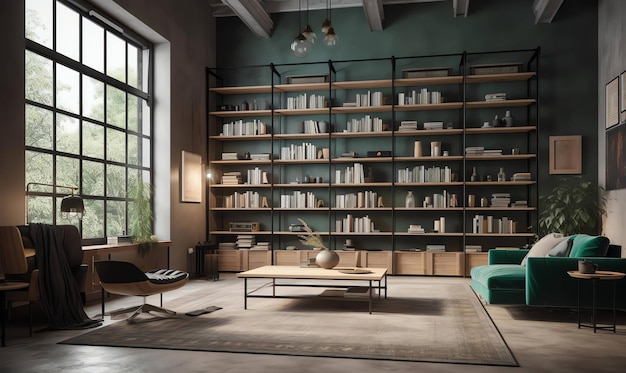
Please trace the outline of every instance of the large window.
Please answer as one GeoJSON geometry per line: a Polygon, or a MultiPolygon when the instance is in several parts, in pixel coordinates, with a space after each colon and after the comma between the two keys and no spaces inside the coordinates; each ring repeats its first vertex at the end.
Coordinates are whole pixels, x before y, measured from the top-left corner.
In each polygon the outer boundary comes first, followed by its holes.
{"type": "Polygon", "coordinates": [[[27,221],[57,224],[74,224],[80,227],[84,239],[97,239],[128,234],[133,201],[139,183],[150,183],[152,179],[151,98],[151,67],[152,47],[148,42],[120,26],[87,3],[76,0],[25,0],[25,90],[27,221]],[[60,200],[72,191],[61,186],[77,187],[85,203],[85,214],[82,220],[62,217],[59,211],[60,200]],[[57,187],[39,185],[35,183],[49,184],[57,187]]]}

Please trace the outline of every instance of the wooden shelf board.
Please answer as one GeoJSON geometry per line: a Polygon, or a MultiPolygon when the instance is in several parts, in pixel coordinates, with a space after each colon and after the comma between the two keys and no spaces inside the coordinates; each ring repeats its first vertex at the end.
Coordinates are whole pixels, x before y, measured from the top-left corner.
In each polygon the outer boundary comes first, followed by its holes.
{"type": "Polygon", "coordinates": [[[271,134],[266,134],[264,135],[258,135],[236,136],[223,136],[219,135],[209,136],[210,141],[211,140],[222,141],[251,141],[266,140],[270,140],[271,138],[271,134]]]}
{"type": "Polygon", "coordinates": [[[396,79],[394,83],[396,87],[416,86],[429,85],[437,85],[460,84],[463,82],[463,77],[458,75],[451,76],[438,77],[418,78],[406,78],[396,79]]]}
{"type": "Polygon", "coordinates": [[[505,181],[501,182],[497,181],[484,181],[472,182],[470,181],[466,182],[467,187],[468,186],[479,186],[506,185],[510,186],[517,185],[532,185],[536,183],[537,182],[532,180],[530,181],[505,181]]]}
{"type": "Polygon", "coordinates": [[[295,184],[287,183],[278,183],[273,185],[275,186],[273,187],[286,188],[311,188],[318,187],[316,188],[325,187],[329,187],[329,183],[299,183],[295,184]]]}
{"type": "Polygon", "coordinates": [[[327,133],[305,134],[307,133],[295,133],[291,134],[276,134],[274,135],[274,139],[325,139],[329,138],[329,134],[327,133]]]}
{"type": "Polygon", "coordinates": [[[536,233],[466,233],[465,235],[468,237],[534,237],[536,233]]]}
{"type": "Polygon", "coordinates": [[[514,155],[508,154],[502,154],[504,155],[486,156],[466,156],[466,160],[476,161],[489,160],[505,160],[524,159],[522,160],[528,159],[535,158],[537,154],[518,154],[514,155]]]}
{"type": "Polygon", "coordinates": [[[278,207],[273,209],[273,210],[286,211],[327,211],[331,209],[327,207],[326,207],[304,208],[282,208],[278,207]]]}
{"type": "Polygon", "coordinates": [[[326,114],[326,115],[330,114],[330,108],[315,108],[313,109],[276,109],[274,112],[278,115],[288,116],[305,115],[322,115],[326,114]]]}
{"type": "Polygon", "coordinates": [[[396,137],[401,136],[421,136],[444,135],[458,135],[463,133],[463,129],[443,129],[439,130],[423,130],[401,131],[395,131],[394,134],[396,137]]]}
{"type": "Polygon", "coordinates": [[[331,163],[363,163],[384,162],[390,162],[392,161],[392,157],[358,157],[354,158],[346,157],[341,157],[337,158],[333,158],[331,163]]]}
{"type": "Polygon", "coordinates": [[[276,92],[297,92],[320,91],[328,91],[332,87],[328,81],[323,83],[309,83],[289,84],[285,84],[275,85],[274,88],[276,92]]]}
{"type": "Polygon", "coordinates": [[[348,138],[369,137],[388,137],[392,136],[392,131],[381,131],[379,132],[333,132],[331,135],[332,138],[348,138]]]}
{"type": "Polygon", "coordinates": [[[378,106],[373,106],[351,107],[332,107],[332,114],[342,114],[363,113],[374,113],[387,112],[391,112],[393,106],[389,105],[382,105],[378,106]]]}
{"type": "Polygon", "coordinates": [[[247,211],[271,211],[271,209],[269,208],[254,208],[248,207],[244,208],[235,208],[217,207],[212,207],[214,208],[210,208],[210,210],[219,211],[235,211],[239,212],[243,209],[247,211]]]}
{"type": "Polygon", "coordinates": [[[392,85],[392,79],[383,79],[381,80],[373,80],[355,81],[351,81],[333,82],[332,85],[334,89],[342,89],[346,90],[355,89],[384,88],[390,88],[392,85]]]}
{"type": "Polygon", "coordinates": [[[533,211],[537,209],[533,207],[466,207],[467,212],[468,211],[533,211]]]}
{"type": "Polygon", "coordinates": [[[395,105],[393,109],[397,112],[410,111],[436,110],[460,109],[464,106],[462,102],[443,102],[445,103],[433,104],[424,104],[402,105],[395,105]]]}
{"type": "Polygon", "coordinates": [[[498,127],[484,128],[480,127],[472,128],[466,128],[466,134],[492,134],[499,133],[497,134],[506,133],[522,133],[534,131],[538,128],[535,126],[514,126],[512,127],[498,127]]]}
{"type": "Polygon", "coordinates": [[[220,87],[210,87],[208,91],[224,95],[254,94],[263,93],[271,93],[271,85],[261,85],[257,86],[242,86],[220,87]]]}
{"type": "Polygon", "coordinates": [[[431,186],[459,186],[463,185],[463,182],[424,182],[420,183],[416,182],[411,182],[413,183],[395,183],[396,186],[402,187],[413,186],[420,187],[422,186],[426,187],[431,186]]]}
{"type": "Polygon", "coordinates": [[[272,233],[271,231],[267,231],[247,232],[233,232],[226,230],[213,230],[215,231],[210,231],[209,234],[222,235],[238,235],[242,234],[249,235],[271,235],[272,233]]]}
{"type": "Polygon", "coordinates": [[[356,207],[354,208],[339,208],[333,207],[332,210],[339,211],[392,211],[392,207],[383,207],[363,208],[356,207]]]}
{"type": "Polygon", "coordinates": [[[466,83],[476,83],[499,82],[504,82],[521,81],[528,80],[533,77],[536,76],[536,72],[523,72],[519,73],[493,74],[469,75],[466,76],[466,83]]]}
{"type": "Polygon", "coordinates": [[[368,187],[389,187],[393,184],[390,182],[380,182],[378,183],[374,182],[372,183],[338,183],[340,184],[333,183],[332,186],[333,188],[346,187],[353,187],[357,186],[368,187]]]}
{"type": "Polygon", "coordinates": [[[395,210],[398,211],[461,211],[464,209],[461,207],[441,207],[443,208],[437,207],[408,207],[410,208],[404,207],[396,207],[395,210]]]}
{"type": "Polygon", "coordinates": [[[420,157],[394,157],[395,162],[414,162],[412,161],[419,162],[428,162],[430,161],[434,162],[449,161],[458,161],[463,160],[463,156],[438,156],[434,157],[428,156],[424,156],[420,157]]]}
{"type": "Polygon", "coordinates": [[[463,236],[463,233],[459,232],[441,233],[425,232],[427,233],[417,233],[399,232],[395,232],[395,235],[402,236],[444,236],[459,237],[463,236]]]}
{"type": "Polygon", "coordinates": [[[240,117],[255,117],[272,116],[272,110],[246,110],[244,111],[214,111],[209,113],[211,116],[227,118],[240,117]]]}
{"type": "Polygon", "coordinates": [[[472,101],[466,102],[466,108],[470,109],[475,108],[486,108],[509,107],[515,107],[528,106],[537,102],[535,99],[506,99],[508,100],[484,101],[472,101]]]}
{"type": "Polygon", "coordinates": [[[269,188],[272,186],[269,184],[210,184],[209,187],[212,188],[269,188]]]}
{"type": "Polygon", "coordinates": [[[259,165],[270,164],[273,162],[270,160],[214,160],[209,163],[214,164],[219,164],[238,165],[259,165]]]}
{"type": "Polygon", "coordinates": [[[295,160],[281,160],[277,159],[273,161],[276,164],[295,164],[299,165],[312,164],[318,164],[329,163],[329,159],[315,159],[295,160]]]}

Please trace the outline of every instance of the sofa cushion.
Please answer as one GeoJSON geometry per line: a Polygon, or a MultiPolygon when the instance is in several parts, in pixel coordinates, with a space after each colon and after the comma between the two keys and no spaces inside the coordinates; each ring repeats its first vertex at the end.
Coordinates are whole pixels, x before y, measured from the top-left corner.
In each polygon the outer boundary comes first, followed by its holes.
{"type": "Polygon", "coordinates": [[[525,280],[526,270],[523,266],[515,264],[496,264],[492,265],[480,266],[472,268],[471,273],[472,281],[476,281],[489,290],[508,289],[525,289],[525,280]]]}
{"type": "Polygon", "coordinates": [[[532,257],[543,257],[547,256],[550,251],[558,244],[567,238],[559,233],[549,233],[534,244],[524,258],[521,263],[522,267],[526,265],[527,258],[532,257]]]}
{"type": "Polygon", "coordinates": [[[569,239],[569,237],[568,237],[559,243],[551,250],[550,251],[547,256],[552,257],[568,257],[570,252],[573,245],[573,240],[569,239]]]}
{"type": "Polygon", "coordinates": [[[579,234],[573,236],[570,238],[573,242],[572,248],[568,257],[602,257],[606,256],[609,244],[609,239],[604,236],[593,236],[585,234],[579,234]]]}

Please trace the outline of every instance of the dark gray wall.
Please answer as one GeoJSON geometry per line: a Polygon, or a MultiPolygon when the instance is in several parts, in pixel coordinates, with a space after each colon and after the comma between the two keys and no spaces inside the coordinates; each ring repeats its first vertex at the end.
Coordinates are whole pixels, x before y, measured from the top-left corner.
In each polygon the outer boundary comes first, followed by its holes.
{"type": "MultiPolygon", "coordinates": [[[[271,14],[276,26],[270,39],[258,39],[237,18],[221,18],[217,20],[217,66],[236,66],[275,63],[286,63],[420,55],[501,50],[541,48],[540,67],[540,194],[549,190],[561,178],[548,174],[548,137],[552,135],[583,135],[583,175],[593,181],[597,180],[597,87],[598,13],[596,1],[566,0],[551,24],[535,24],[532,9],[533,0],[502,1],[496,0],[472,0],[468,17],[453,17],[451,1],[405,5],[385,6],[385,29],[381,32],[371,32],[361,8],[332,10],[332,20],[341,43],[332,51],[317,44],[306,58],[297,58],[290,53],[288,46],[299,30],[297,13],[271,14]]],[[[325,17],[325,11],[316,11],[309,14],[310,23],[320,38],[319,28],[325,17]]]]}

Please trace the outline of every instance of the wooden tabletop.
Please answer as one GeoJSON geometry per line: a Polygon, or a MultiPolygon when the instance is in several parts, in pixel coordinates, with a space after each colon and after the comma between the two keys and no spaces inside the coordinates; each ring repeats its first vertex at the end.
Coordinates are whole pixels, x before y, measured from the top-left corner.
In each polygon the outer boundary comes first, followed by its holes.
{"type": "Polygon", "coordinates": [[[612,271],[597,271],[592,274],[585,274],[580,272],[581,271],[575,271],[570,271],[566,272],[572,277],[580,279],[589,279],[612,280],[616,280],[624,278],[626,275],[625,273],[612,271]]]}
{"type": "Polygon", "coordinates": [[[301,279],[330,279],[353,280],[373,280],[377,281],[382,279],[387,272],[387,268],[366,268],[344,267],[337,267],[332,269],[316,268],[311,268],[295,266],[263,266],[244,272],[238,273],[236,277],[249,278],[278,278],[301,279]],[[344,273],[341,271],[349,272],[356,269],[366,273],[344,273]]]}
{"type": "Polygon", "coordinates": [[[24,288],[26,288],[31,284],[24,282],[18,282],[9,281],[1,283],[0,284],[0,291],[7,291],[16,290],[24,288]]]}

